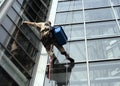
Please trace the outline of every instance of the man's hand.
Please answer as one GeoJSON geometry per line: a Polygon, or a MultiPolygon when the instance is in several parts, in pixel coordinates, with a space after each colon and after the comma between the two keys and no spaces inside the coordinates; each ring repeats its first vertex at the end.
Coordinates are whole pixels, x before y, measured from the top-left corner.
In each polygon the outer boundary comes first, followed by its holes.
{"type": "Polygon", "coordinates": [[[24,23],[29,24],[31,23],[28,21],[23,21],[23,25],[24,23]]]}

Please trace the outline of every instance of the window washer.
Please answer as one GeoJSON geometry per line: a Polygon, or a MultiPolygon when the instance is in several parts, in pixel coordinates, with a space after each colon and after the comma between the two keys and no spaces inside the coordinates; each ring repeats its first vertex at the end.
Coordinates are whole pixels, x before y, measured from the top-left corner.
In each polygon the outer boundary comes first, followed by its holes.
{"type": "Polygon", "coordinates": [[[66,59],[67,59],[72,63],[74,63],[74,58],[73,60],[65,50],[62,45],[60,45],[57,41],[55,37],[54,38],[52,33],[51,29],[52,31],[51,26],[51,22],[50,21],[42,22],[37,22],[39,23],[35,22],[25,21],[22,23],[25,24],[31,25],[40,29],[39,32],[40,30],[41,40],[43,44],[46,49],[46,50],[50,57],[51,61],[51,62],[53,65],[56,59],[57,59],[53,51],[53,46],[55,45],[59,51],[60,51],[62,55],[65,55],[66,59]]]}

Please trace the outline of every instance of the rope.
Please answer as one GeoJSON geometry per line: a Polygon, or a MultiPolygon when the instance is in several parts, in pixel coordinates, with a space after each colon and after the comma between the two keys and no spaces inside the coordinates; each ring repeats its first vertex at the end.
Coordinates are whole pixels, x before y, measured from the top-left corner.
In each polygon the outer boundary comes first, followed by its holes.
{"type": "MultiPolygon", "coordinates": [[[[70,33],[70,41],[72,37],[72,26],[71,24],[70,33]]],[[[70,56],[70,43],[69,41],[68,48],[68,53],[70,56]]],[[[72,19],[71,23],[73,23],[74,18],[73,20],[74,16],[74,14],[72,10],[72,14],[70,15],[72,15],[72,19]]],[[[68,78],[67,76],[66,79],[66,85],[69,86],[70,86],[70,82],[69,83],[67,82],[68,78]],[[69,85],[67,85],[68,83],[69,85]]],[[[75,0],[73,0],[73,10],[75,6],[75,0]]],[[[68,73],[68,66],[66,69],[66,76],[68,73]]],[[[71,0],[69,6],[68,10],[69,10],[72,2],[71,0]]],[[[65,23],[66,23],[68,15],[68,14],[67,12],[65,23]]],[[[67,61],[66,64],[67,66],[67,61]]]]}

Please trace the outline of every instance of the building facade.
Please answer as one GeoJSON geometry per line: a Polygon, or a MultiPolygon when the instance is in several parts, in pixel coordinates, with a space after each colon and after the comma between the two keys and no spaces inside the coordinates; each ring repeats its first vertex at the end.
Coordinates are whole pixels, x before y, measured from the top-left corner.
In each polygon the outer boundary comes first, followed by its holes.
{"type": "Polygon", "coordinates": [[[75,59],[75,63],[74,66],[68,66],[66,59],[60,54],[56,48],[55,47],[55,52],[61,64],[59,64],[55,65],[51,74],[51,78],[49,80],[48,78],[48,70],[45,77],[45,79],[44,86],[119,86],[120,84],[120,61],[120,42],[119,44],[120,38],[120,0],[58,0],[56,5],[57,5],[56,11],[55,13],[55,17],[54,21],[55,25],[61,25],[66,33],[68,37],[68,42],[64,47],[70,55],[71,57],[75,59]]]}
{"type": "Polygon", "coordinates": [[[41,50],[42,46],[40,40],[40,35],[38,30],[33,27],[23,24],[22,23],[24,20],[40,22],[46,20],[48,16],[50,4],[52,0],[0,0],[0,86],[37,86],[33,83],[35,82],[35,78],[37,71],[38,63],[40,59],[41,50]]]}

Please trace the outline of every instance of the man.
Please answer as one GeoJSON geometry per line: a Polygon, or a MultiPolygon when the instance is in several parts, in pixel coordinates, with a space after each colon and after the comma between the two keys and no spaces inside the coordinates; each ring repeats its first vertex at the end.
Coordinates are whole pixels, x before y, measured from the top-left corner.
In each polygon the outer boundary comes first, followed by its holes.
{"type": "Polygon", "coordinates": [[[36,23],[36,22],[25,21],[22,23],[27,24],[28,24],[38,28],[40,32],[41,38],[41,40],[43,44],[46,49],[46,50],[50,57],[52,61],[52,64],[54,64],[54,62],[56,59],[56,57],[53,51],[53,46],[55,45],[61,53],[63,55],[65,55],[66,59],[67,59],[72,63],[74,63],[74,61],[65,50],[62,45],[59,45],[56,39],[54,38],[56,37],[53,37],[51,29],[51,22],[49,21],[44,22],[40,22],[36,23]]]}

